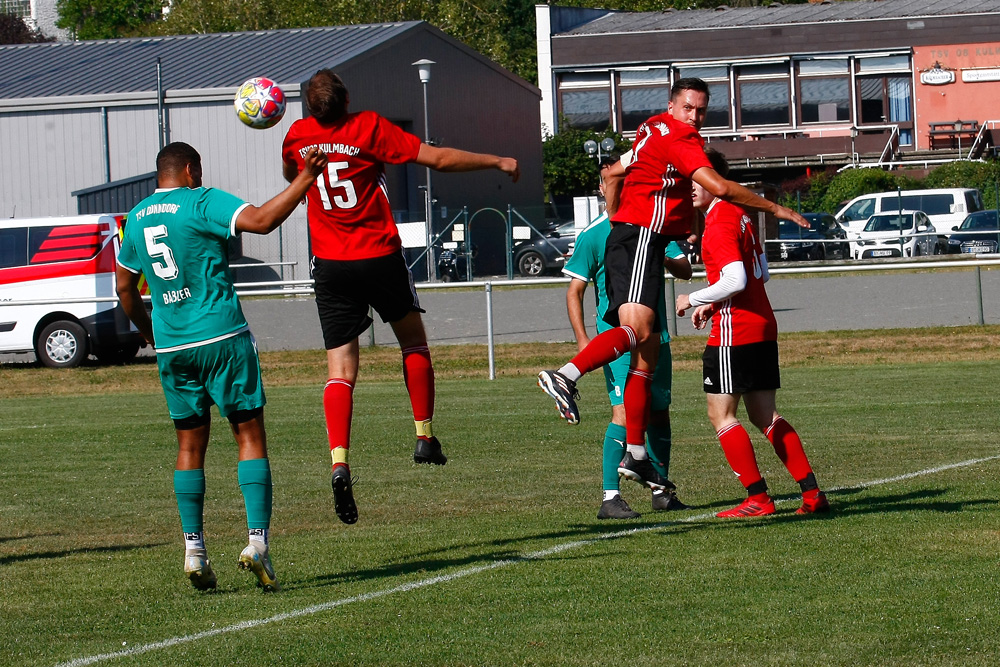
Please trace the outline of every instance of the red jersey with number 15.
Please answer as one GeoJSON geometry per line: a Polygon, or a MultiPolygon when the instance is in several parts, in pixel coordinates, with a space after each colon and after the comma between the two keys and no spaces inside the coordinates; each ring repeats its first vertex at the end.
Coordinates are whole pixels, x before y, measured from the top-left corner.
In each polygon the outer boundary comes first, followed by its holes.
{"type": "Polygon", "coordinates": [[[711,166],[703,150],[704,140],[692,126],[675,119],[667,112],[649,118],[638,130],[629,159],[624,160],[626,171],[620,198],[620,206],[613,218],[613,222],[624,222],[646,227],[659,234],[674,236],[690,233],[693,213],[691,176],[700,168],[711,166]]]}
{"type": "Polygon", "coordinates": [[[720,280],[722,268],[733,262],[742,262],[747,278],[746,288],[730,298],[715,304],[716,310],[712,318],[712,326],[707,344],[711,346],[732,346],[777,340],[777,324],[765,290],[761,255],[763,250],[755,232],[755,224],[742,208],[716,198],[707,211],[702,242],[703,259],[709,285],[720,280]]]}
{"type": "Polygon", "coordinates": [[[421,140],[371,110],[348,114],[334,123],[324,125],[311,116],[294,122],[287,132],[282,149],[283,161],[302,171],[306,152],[314,145],[327,154],[329,161],[326,171],[318,177],[308,192],[308,217],[312,254],[323,259],[338,260],[366,259],[385,256],[401,250],[401,241],[390,208],[383,163],[399,164],[416,160],[421,140]]]}

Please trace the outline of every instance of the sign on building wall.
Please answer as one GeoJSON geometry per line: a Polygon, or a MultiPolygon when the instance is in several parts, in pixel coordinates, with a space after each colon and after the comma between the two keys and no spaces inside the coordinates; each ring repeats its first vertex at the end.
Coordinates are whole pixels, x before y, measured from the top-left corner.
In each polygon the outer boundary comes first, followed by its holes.
{"type": "Polygon", "coordinates": [[[993,82],[1000,81],[1000,68],[992,68],[988,69],[968,69],[962,71],[962,82],[993,82]]]}

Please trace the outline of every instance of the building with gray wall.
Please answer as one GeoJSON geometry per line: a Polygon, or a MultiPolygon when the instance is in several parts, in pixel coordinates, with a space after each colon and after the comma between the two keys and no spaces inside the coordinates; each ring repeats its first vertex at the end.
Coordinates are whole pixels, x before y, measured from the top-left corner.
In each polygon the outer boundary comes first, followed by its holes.
{"type": "MultiPolygon", "coordinates": [[[[373,109],[423,138],[423,91],[414,62],[425,58],[435,62],[427,92],[430,133],[440,145],[517,157],[523,176],[516,185],[498,171],[434,175],[435,229],[465,206],[474,211],[485,208],[542,209],[542,174],[538,89],[423,21],[240,33],[0,46],[0,214],[3,218],[75,215],[78,209],[73,193],[151,172],[161,142],[186,141],[202,153],[206,185],[223,188],[256,205],[282,190],[280,146],[288,126],[303,115],[300,88],[318,68],[329,67],[340,73],[349,89],[352,110],[373,109]],[[252,130],[238,121],[231,102],[240,83],[253,76],[266,76],[279,82],[289,100],[284,120],[269,130],[252,130]]],[[[304,208],[300,208],[278,232],[266,237],[246,235],[242,253],[252,260],[298,262],[285,278],[307,278],[308,248],[304,208]]],[[[399,222],[424,220],[424,169],[409,165],[387,168],[392,203],[399,222]]]]}

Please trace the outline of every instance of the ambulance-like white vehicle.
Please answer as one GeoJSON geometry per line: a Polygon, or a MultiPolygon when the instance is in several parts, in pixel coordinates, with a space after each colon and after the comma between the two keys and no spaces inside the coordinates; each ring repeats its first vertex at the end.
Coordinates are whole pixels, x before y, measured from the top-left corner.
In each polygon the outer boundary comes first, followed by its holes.
{"type": "Polygon", "coordinates": [[[0,352],[34,352],[41,364],[56,368],[76,367],[92,354],[101,362],[118,363],[132,359],[145,343],[116,302],[115,265],[123,216],[87,215],[83,216],[0,220],[0,352]]]}

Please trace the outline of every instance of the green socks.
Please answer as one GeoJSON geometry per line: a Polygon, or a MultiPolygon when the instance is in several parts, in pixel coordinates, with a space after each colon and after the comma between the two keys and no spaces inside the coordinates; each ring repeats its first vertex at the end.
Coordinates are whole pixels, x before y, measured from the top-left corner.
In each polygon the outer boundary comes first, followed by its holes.
{"type": "Polygon", "coordinates": [[[625,449],[626,427],[609,422],[605,435],[603,446],[602,468],[603,490],[608,491],[619,489],[619,478],[618,467],[625,454],[625,449]]]}
{"type": "Polygon", "coordinates": [[[669,478],[669,469],[671,449],[671,428],[668,422],[666,426],[657,426],[649,425],[647,428],[647,449],[654,467],[664,478],[669,478]]]}
{"type": "Polygon", "coordinates": [[[272,479],[268,458],[238,461],[238,479],[241,491],[244,497],[247,516],[247,526],[249,530],[268,529],[270,525],[272,506],[272,479]]]}
{"type": "Polygon", "coordinates": [[[182,526],[182,532],[187,533],[203,533],[203,511],[205,491],[205,477],[203,468],[192,470],[174,470],[174,488],[182,526]]]}

